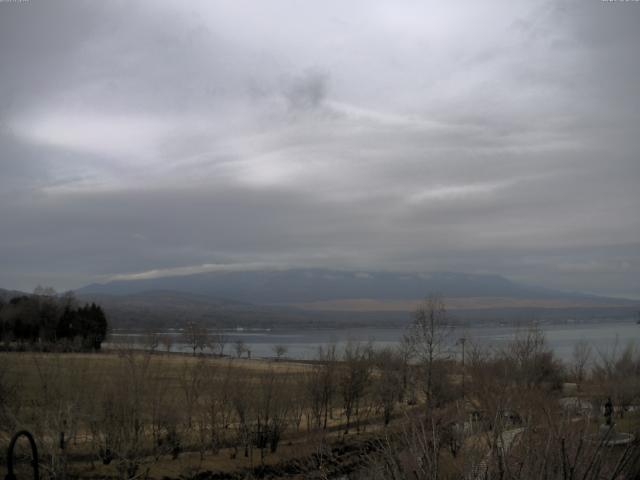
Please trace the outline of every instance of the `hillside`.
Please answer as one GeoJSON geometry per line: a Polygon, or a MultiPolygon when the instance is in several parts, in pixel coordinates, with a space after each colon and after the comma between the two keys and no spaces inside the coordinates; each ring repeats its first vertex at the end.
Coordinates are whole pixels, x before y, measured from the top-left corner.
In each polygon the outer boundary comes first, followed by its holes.
{"type": "MultiPolygon", "coordinates": [[[[354,272],[314,269],[283,270],[243,272],[221,272],[140,280],[120,281],[89,285],[75,291],[81,303],[94,302],[104,307],[112,326],[116,328],[180,328],[188,319],[229,328],[240,326],[253,328],[306,327],[341,327],[361,325],[405,325],[420,299],[434,291],[444,296],[451,316],[463,322],[560,321],[570,318],[582,320],[600,320],[633,318],[640,307],[640,302],[564,292],[516,283],[501,276],[453,273],[405,274],[381,272],[354,272]]],[[[0,298],[5,300],[24,293],[0,289],[0,298]]]]}
{"type": "Polygon", "coordinates": [[[357,272],[317,269],[292,269],[287,270],[215,272],[191,275],[108,282],[104,284],[92,284],[76,291],[80,294],[101,294],[122,295],[162,290],[181,292],[260,305],[287,304],[349,299],[410,300],[418,299],[435,292],[449,298],[472,297],[499,297],[535,299],[557,299],[562,298],[583,299],[592,298],[585,295],[568,293],[520,284],[497,275],[437,272],[428,274],[417,273],[357,272]]]}
{"type": "Polygon", "coordinates": [[[76,291],[80,299],[104,305],[115,325],[133,327],[148,325],[177,326],[187,318],[224,326],[274,327],[295,325],[299,327],[371,325],[401,325],[407,322],[420,299],[435,291],[444,296],[452,316],[462,321],[484,321],[491,322],[539,320],[560,321],[568,318],[589,319],[632,318],[639,306],[639,302],[564,292],[516,283],[501,276],[457,273],[407,274],[380,272],[353,272],[317,269],[203,273],[194,275],[111,282],[86,286],[76,291]]]}
{"type": "Polygon", "coordinates": [[[177,291],[153,290],[136,293],[119,295],[107,294],[78,293],[77,297],[82,302],[95,302],[103,306],[108,313],[113,326],[119,328],[143,329],[148,327],[181,328],[187,320],[231,328],[238,326],[274,326],[295,322],[302,325],[309,322],[312,315],[306,315],[291,308],[253,305],[251,304],[217,299],[209,296],[177,291]]]}

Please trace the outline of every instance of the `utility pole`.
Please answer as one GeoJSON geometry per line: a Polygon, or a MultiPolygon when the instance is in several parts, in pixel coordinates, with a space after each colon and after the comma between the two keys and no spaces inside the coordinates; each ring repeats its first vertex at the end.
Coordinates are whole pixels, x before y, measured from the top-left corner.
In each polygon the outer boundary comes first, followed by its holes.
{"type": "Polygon", "coordinates": [[[467,338],[463,337],[458,340],[459,345],[460,343],[462,347],[462,394],[463,400],[464,402],[465,396],[465,347],[466,339],[467,338]]]}

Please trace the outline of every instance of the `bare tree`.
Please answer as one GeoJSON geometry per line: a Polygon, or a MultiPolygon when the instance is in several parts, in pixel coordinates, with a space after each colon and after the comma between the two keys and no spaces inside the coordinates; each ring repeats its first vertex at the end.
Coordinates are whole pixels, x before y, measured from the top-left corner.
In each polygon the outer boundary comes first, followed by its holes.
{"type": "MultiPolygon", "coordinates": [[[[541,418],[536,425],[500,432],[495,443],[469,442],[464,448],[465,461],[455,464],[447,460],[443,451],[449,442],[445,418],[427,419],[410,418],[397,433],[389,433],[381,445],[381,449],[372,459],[370,468],[361,478],[376,480],[432,480],[450,478],[520,480],[535,480],[544,478],[550,480],[612,480],[637,478],[640,470],[640,446],[631,442],[627,447],[606,447],[606,438],[598,440],[588,419],[562,418],[550,414],[541,418]]],[[[435,412],[436,417],[440,416],[440,412],[435,412]]]]}
{"type": "Polygon", "coordinates": [[[160,336],[160,342],[164,348],[166,353],[170,353],[173,343],[173,336],[170,334],[164,334],[160,336]]]}
{"type": "Polygon", "coordinates": [[[223,412],[221,385],[221,378],[219,375],[218,368],[214,365],[207,365],[205,373],[206,376],[203,387],[203,403],[200,414],[199,430],[201,458],[208,446],[216,453],[221,443],[221,433],[223,426],[222,418],[223,412]]]}
{"type": "Polygon", "coordinates": [[[287,386],[283,383],[287,375],[278,375],[272,370],[261,374],[257,387],[255,402],[255,416],[254,431],[256,446],[260,449],[261,461],[264,461],[265,450],[268,446],[271,452],[275,453],[282,435],[287,427],[287,416],[291,403],[291,399],[287,393],[287,386]]]}
{"type": "Polygon", "coordinates": [[[211,347],[214,353],[220,356],[224,356],[224,350],[228,342],[228,338],[221,329],[217,329],[210,337],[210,341],[211,347]]]}
{"type": "Polygon", "coordinates": [[[554,358],[553,351],[549,348],[543,331],[537,325],[532,325],[528,329],[517,332],[515,338],[501,353],[505,362],[509,367],[512,382],[525,389],[537,387],[544,383],[553,387],[559,387],[562,380],[562,368],[558,361],[554,358]]]}
{"type": "Polygon", "coordinates": [[[205,381],[206,367],[205,360],[201,357],[196,361],[190,361],[185,358],[179,378],[179,382],[184,398],[184,404],[186,416],[186,425],[189,430],[192,426],[192,421],[198,401],[203,392],[203,386],[205,381]]]}
{"type": "Polygon", "coordinates": [[[436,361],[446,357],[445,348],[445,343],[452,330],[447,314],[444,302],[440,295],[430,295],[418,305],[414,314],[414,318],[406,337],[406,341],[410,345],[414,355],[424,367],[425,380],[425,391],[428,409],[432,407],[433,393],[433,387],[436,361]]]}
{"type": "Polygon", "coordinates": [[[399,360],[401,371],[401,382],[398,401],[403,401],[410,387],[411,387],[409,402],[413,401],[415,396],[413,385],[410,385],[411,369],[410,364],[414,354],[412,345],[407,335],[406,335],[401,338],[396,350],[396,354],[395,357],[399,360]]]}
{"type": "Polygon", "coordinates": [[[574,346],[572,356],[571,372],[573,379],[577,382],[582,382],[585,378],[588,364],[591,358],[592,352],[592,348],[590,344],[584,340],[579,340],[574,346]]]}
{"type": "Polygon", "coordinates": [[[241,358],[241,357],[247,350],[247,348],[245,342],[239,339],[240,340],[235,341],[234,346],[234,348],[237,358],[241,358]]]}
{"type": "MultiPolygon", "coordinates": [[[[337,373],[336,348],[334,344],[324,347],[319,347],[318,352],[318,362],[307,376],[306,388],[310,407],[310,415],[314,418],[316,427],[326,430],[332,409],[332,403],[337,390],[337,373]]],[[[308,427],[310,427],[310,422],[308,421],[308,427]]]]}
{"type": "Polygon", "coordinates": [[[234,408],[235,418],[234,425],[236,432],[237,439],[234,445],[235,451],[232,457],[233,459],[237,454],[238,446],[242,446],[244,450],[244,456],[250,458],[251,463],[253,458],[252,427],[253,420],[255,416],[256,399],[255,388],[255,383],[251,381],[246,370],[242,370],[239,372],[235,372],[229,383],[231,395],[230,401],[234,408]]]}
{"type": "Polygon", "coordinates": [[[138,473],[140,468],[145,461],[145,435],[147,418],[146,411],[148,400],[148,380],[150,376],[151,355],[138,353],[131,349],[122,349],[119,353],[119,363],[112,371],[102,395],[98,417],[96,421],[96,425],[93,429],[98,435],[98,440],[100,444],[100,456],[105,464],[114,461],[120,479],[133,479],[138,473]]]}
{"type": "Polygon", "coordinates": [[[209,346],[209,336],[205,327],[197,322],[189,321],[183,330],[182,337],[184,342],[192,349],[194,357],[198,348],[202,352],[209,346]]]}
{"type": "Polygon", "coordinates": [[[299,432],[303,417],[309,408],[309,398],[307,395],[307,377],[303,374],[297,374],[294,379],[288,392],[291,400],[291,413],[290,417],[291,425],[295,428],[295,432],[299,432]]]}
{"type": "Polygon", "coordinates": [[[339,386],[342,397],[344,413],[346,420],[345,433],[349,433],[352,417],[355,416],[358,421],[358,431],[359,429],[359,417],[362,400],[369,383],[372,365],[370,359],[369,351],[358,344],[349,342],[345,349],[344,356],[344,360],[340,374],[339,386]]]}
{"type": "Polygon", "coordinates": [[[280,360],[287,353],[288,349],[285,345],[273,345],[272,349],[276,357],[276,360],[280,360]]]}
{"type": "Polygon", "coordinates": [[[374,395],[378,407],[382,410],[385,427],[389,424],[396,402],[401,398],[402,392],[403,360],[394,350],[386,349],[379,352],[375,355],[374,362],[378,374],[374,386],[374,395]]]}
{"type": "Polygon", "coordinates": [[[145,349],[151,352],[155,352],[159,346],[160,342],[160,338],[158,334],[151,329],[144,334],[143,339],[143,344],[145,349]]]}
{"type": "Polygon", "coordinates": [[[599,381],[606,391],[606,396],[613,398],[613,404],[618,407],[616,411],[621,417],[632,402],[640,393],[640,352],[633,341],[629,341],[624,349],[619,349],[617,340],[613,349],[608,352],[599,352],[599,357],[596,361],[593,370],[593,375],[595,379],[599,381]]]}
{"type": "Polygon", "coordinates": [[[54,297],[58,294],[57,293],[55,289],[51,287],[44,287],[40,285],[39,285],[34,289],[33,294],[36,296],[50,297],[54,297]]]}

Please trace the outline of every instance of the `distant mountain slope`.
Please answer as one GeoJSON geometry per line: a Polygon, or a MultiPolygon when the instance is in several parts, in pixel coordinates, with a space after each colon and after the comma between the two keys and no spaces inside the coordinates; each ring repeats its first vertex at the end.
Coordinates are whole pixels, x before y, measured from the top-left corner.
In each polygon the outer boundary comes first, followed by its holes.
{"type": "MultiPolygon", "coordinates": [[[[354,272],[318,269],[235,272],[222,272],[95,284],[77,290],[76,295],[81,303],[93,301],[103,306],[113,328],[181,328],[186,320],[195,320],[231,329],[237,326],[263,328],[331,326],[344,327],[359,325],[405,325],[419,300],[430,293],[439,293],[446,297],[447,308],[455,318],[464,321],[529,321],[533,318],[563,321],[567,318],[608,320],[614,318],[633,318],[640,308],[640,302],[570,293],[523,285],[496,275],[481,275],[454,273],[408,274],[377,272],[354,272]]],[[[0,298],[7,299],[23,293],[0,289],[0,298]]]]}
{"type": "Polygon", "coordinates": [[[293,269],[286,270],[204,273],[195,275],[111,282],[91,285],[75,291],[82,301],[95,301],[105,307],[114,325],[140,328],[151,325],[178,326],[188,319],[229,327],[240,325],[256,327],[301,326],[336,326],[405,324],[421,298],[431,293],[444,295],[449,310],[456,318],[471,321],[524,321],[533,319],[565,319],[569,318],[592,319],[631,318],[640,306],[640,302],[564,292],[519,284],[500,276],[456,273],[408,274],[380,272],[354,272],[319,269],[293,269]]]}
{"type": "Polygon", "coordinates": [[[282,322],[304,322],[309,315],[301,315],[297,310],[285,307],[256,306],[250,304],[216,299],[212,297],[184,292],[161,290],[152,290],[133,294],[117,295],[98,293],[77,293],[78,300],[82,302],[95,302],[104,308],[114,327],[119,328],[173,327],[182,328],[185,321],[200,321],[210,325],[233,327],[240,325],[262,326],[267,325],[276,325],[282,322]]]}
{"type": "MultiPolygon", "coordinates": [[[[501,309],[505,310],[540,309],[569,310],[574,309],[589,308],[596,309],[627,308],[640,305],[629,301],[597,297],[571,298],[524,298],[502,297],[447,297],[445,301],[447,310],[465,311],[476,310],[492,310],[501,309]]],[[[348,299],[289,304],[288,306],[310,311],[329,312],[335,311],[346,312],[410,312],[415,310],[421,299],[405,300],[348,299]]]]}
{"type": "Polygon", "coordinates": [[[15,290],[8,290],[0,288],[0,299],[4,301],[8,301],[10,299],[14,297],[26,295],[30,295],[27,293],[15,290]]]}
{"type": "Polygon", "coordinates": [[[498,275],[450,273],[412,274],[381,272],[354,272],[318,269],[293,269],[286,270],[227,272],[218,272],[190,275],[110,282],[103,284],[93,284],[77,290],[77,294],[95,294],[128,295],[150,291],[174,291],[261,305],[302,303],[335,300],[358,299],[410,300],[421,298],[430,293],[439,293],[446,297],[495,297],[548,299],[571,298],[590,298],[585,295],[564,293],[549,289],[527,286],[509,280],[498,275]]]}

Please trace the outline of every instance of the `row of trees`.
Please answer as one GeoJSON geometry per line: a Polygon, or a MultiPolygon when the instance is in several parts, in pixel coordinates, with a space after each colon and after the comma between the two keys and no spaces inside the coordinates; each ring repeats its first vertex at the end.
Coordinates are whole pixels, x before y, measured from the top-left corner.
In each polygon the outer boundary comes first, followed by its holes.
{"type": "Polygon", "coordinates": [[[108,323],[104,312],[101,307],[93,303],[82,306],[78,305],[73,295],[69,294],[58,296],[53,291],[37,289],[33,295],[26,295],[14,297],[7,302],[0,302],[0,340],[9,348],[14,347],[25,348],[30,345],[39,344],[41,348],[47,345],[57,349],[61,344],[66,349],[98,350],[106,337],[108,329],[108,323]]]}
{"type": "Polygon", "coordinates": [[[33,400],[26,408],[19,396],[5,396],[0,411],[5,413],[0,429],[7,435],[19,426],[31,429],[38,439],[52,477],[63,478],[71,473],[70,464],[74,458],[91,458],[114,467],[118,478],[132,478],[161,457],[179,457],[184,451],[198,452],[201,460],[209,455],[219,455],[223,448],[226,455],[257,465],[279,450],[282,438],[288,435],[326,435],[332,430],[347,434],[366,431],[371,421],[383,417],[388,424],[399,405],[401,378],[388,360],[396,357],[393,351],[376,352],[367,345],[353,344],[341,355],[337,355],[334,347],[323,348],[317,363],[307,366],[289,366],[275,361],[270,368],[252,370],[238,360],[182,356],[159,355],[132,349],[120,350],[116,359],[100,362],[100,356],[88,361],[74,362],[72,355],[33,355],[28,375],[0,377],[7,391],[19,392],[27,381],[36,391],[28,393],[33,400]]]}
{"type": "Polygon", "coordinates": [[[567,365],[559,361],[549,347],[542,331],[536,327],[521,331],[504,348],[488,348],[468,342],[466,362],[447,362],[448,355],[444,348],[451,331],[442,299],[430,297],[416,312],[408,339],[422,372],[421,378],[426,408],[418,415],[410,415],[395,432],[388,432],[380,450],[373,455],[361,478],[379,479],[437,479],[442,478],[505,479],[616,479],[637,478],[640,473],[640,416],[635,413],[635,422],[622,425],[632,436],[622,435],[604,419],[603,406],[614,401],[613,416],[621,419],[632,405],[640,405],[640,351],[635,344],[595,354],[588,344],[579,341],[575,346],[572,360],[567,365]],[[577,397],[563,398],[563,388],[569,386],[577,397]],[[627,439],[623,446],[613,447],[613,440],[627,439]],[[461,396],[454,394],[460,386],[461,396]]]}
{"type": "MultiPolygon", "coordinates": [[[[229,339],[222,329],[209,329],[204,323],[192,321],[188,321],[183,324],[183,328],[178,338],[180,343],[186,345],[195,357],[198,354],[211,354],[215,356],[225,356],[225,349],[229,355],[227,347],[229,343],[229,339]]],[[[161,334],[154,332],[147,332],[143,337],[142,345],[139,345],[145,350],[153,352],[162,349],[168,353],[171,352],[174,342],[174,336],[170,334],[161,334]]],[[[230,345],[231,349],[231,354],[238,358],[244,357],[251,358],[251,351],[248,345],[242,339],[237,339],[230,345]]],[[[284,345],[275,345],[271,348],[275,359],[280,360],[287,354],[288,348],[284,345]]]]}
{"type": "Polygon", "coordinates": [[[448,376],[457,371],[466,375],[466,393],[463,398],[453,397],[443,402],[434,390],[434,405],[419,415],[412,415],[394,431],[389,431],[380,450],[374,454],[361,478],[380,480],[431,479],[561,479],[610,480],[637,478],[640,473],[640,417],[634,411],[631,422],[623,422],[625,414],[624,391],[633,399],[626,403],[627,407],[640,402],[640,351],[633,345],[606,355],[599,355],[581,367],[583,376],[574,397],[563,397],[561,386],[574,385],[575,360],[564,366],[553,355],[539,330],[533,329],[522,333],[503,349],[488,349],[470,344],[463,372],[460,363],[449,370],[448,376]],[[614,405],[614,427],[607,426],[603,407],[611,398],[614,405]],[[614,446],[613,440],[628,439],[624,445],[614,446]],[[632,437],[620,436],[620,432],[630,433],[632,437]]]}

